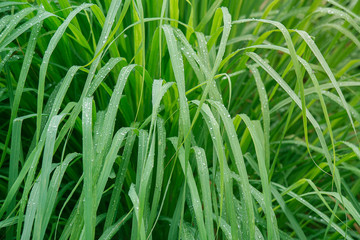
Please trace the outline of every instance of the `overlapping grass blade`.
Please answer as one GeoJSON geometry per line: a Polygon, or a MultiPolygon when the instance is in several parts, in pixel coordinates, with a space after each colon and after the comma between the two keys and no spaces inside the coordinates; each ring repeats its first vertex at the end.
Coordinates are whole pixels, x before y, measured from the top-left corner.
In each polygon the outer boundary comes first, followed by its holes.
{"type": "Polygon", "coordinates": [[[247,225],[248,229],[247,230],[250,238],[255,238],[255,220],[254,216],[252,200],[248,178],[242,152],[240,146],[238,142],[237,135],[233,124],[229,114],[224,105],[218,102],[210,101],[211,105],[215,107],[219,114],[224,124],[225,130],[226,130],[234,160],[236,166],[240,176],[241,176],[241,181],[240,181],[245,200],[247,219],[245,220],[249,223],[247,225]]]}
{"type": "Polygon", "coordinates": [[[47,12],[41,9],[40,9],[38,14],[37,16],[32,18],[28,21],[19,27],[10,34],[9,34],[7,38],[6,38],[1,42],[0,43],[0,50],[4,49],[6,47],[17,38],[26,31],[35,25],[43,21],[43,20],[52,16],[54,16],[54,14],[47,12]]]}
{"type": "MultiPolygon", "coordinates": [[[[28,74],[34,53],[35,48],[37,39],[42,25],[41,21],[35,25],[32,30],[26,51],[20,74],[15,93],[14,100],[12,107],[10,119],[9,128],[6,138],[5,143],[5,150],[10,140],[10,135],[12,128],[12,126],[13,122],[17,115],[22,94],[23,93],[26,79],[26,77],[28,74]]],[[[1,156],[0,165],[1,166],[5,158],[5,152],[3,152],[1,156]]]]}
{"type": "MultiPolygon", "coordinates": [[[[279,75],[279,74],[275,72],[273,68],[256,54],[254,53],[247,53],[248,57],[249,56],[261,66],[266,72],[272,76],[293,100],[300,108],[301,106],[301,102],[299,98],[287,84],[279,75]]],[[[321,144],[322,147],[324,151],[325,156],[329,165],[329,167],[333,165],[334,166],[333,167],[329,169],[332,171],[335,182],[337,185],[339,191],[341,189],[339,183],[340,176],[335,175],[334,169],[337,168],[332,164],[331,159],[331,157],[328,151],[326,143],[321,130],[320,126],[311,113],[307,110],[307,114],[306,115],[309,120],[314,127],[321,144]]]]}
{"type": "MultiPolygon", "coordinates": [[[[222,216],[222,210],[224,195],[225,193],[225,203],[227,214],[229,215],[229,219],[231,227],[231,233],[232,237],[236,239],[239,238],[238,233],[238,228],[236,223],[236,219],[234,209],[232,202],[233,194],[232,186],[232,182],[230,176],[230,170],[226,162],[226,158],[224,148],[220,131],[219,126],[208,105],[204,104],[201,108],[203,116],[207,125],[214,145],[219,163],[220,171],[220,217],[222,216]]],[[[199,101],[194,101],[195,105],[200,105],[199,101]]],[[[251,235],[251,231],[249,229],[250,233],[251,235]]]]}
{"type": "Polygon", "coordinates": [[[360,208],[356,198],[360,192],[359,149],[359,66],[360,2],[352,1],[245,1],[213,1],[109,0],[86,3],[64,0],[50,2],[43,0],[31,3],[0,2],[0,89],[1,138],[0,227],[7,239],[170,239],[319,239],[356,239],[360,232],[360,208]]]}
{"type": "MultiPolygon", "coordinates": [[[[184,173],[185,174],[186,174],[187,182],[190,192],[191,197],[192,205],[194,209],[195,218],[197,225],[200,237],[200,239],[208,239],[207,234],[205,227],[204,220],[204,215],[202,209],[201,202],[197,199],[200,199],[195,180],[191,170],[188,170],[186,173],[185,167],[185,155],[184,148],[180,146],[179,154],[179,158],[182,169],[184,173]]],[[[177,148],[178,144],[178,139],[174,138],[169,138],[172,143],[175,149],[177,148]]]]}
{"type": "Polygon", "coordinates": [[[41,126],[41,122],[43,106],[44,93],[45,83],[46,74],[51,56],[54,50],[64,33],[71,21],[79,12],[91,6],[91,4],[83,4],[70,13],[66,20],[64,21],[53,36],[49,43],[47,50],[45,52],[40,69],[39,76],[38,90],[37,107],[37,127],[36,138],[38,142],[38,140],[40,136],[41,126]]]}

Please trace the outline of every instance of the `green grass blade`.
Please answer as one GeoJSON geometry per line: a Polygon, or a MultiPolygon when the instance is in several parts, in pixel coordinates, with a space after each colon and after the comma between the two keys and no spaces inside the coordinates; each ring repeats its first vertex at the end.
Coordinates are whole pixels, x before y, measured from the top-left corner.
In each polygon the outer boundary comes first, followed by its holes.
{"type": "MultiPolygon", "coordinates": [[[[182,169],[188,180],[187,181],[188,186],[190,191],[192,204],[194,209],[195,218],[197,225],[200,237],[200,239],[208,239],[206,232],[204,221],[204,215],[203,213],[201,204],[199,199],[200,199],[195,180],[191,170],[186,171],[185,166],[185,154],[184,149],[182,146],[179,151],[179,158],[182,169]]],[[[170,138],[170,140],[173,144],[174,148],[176,149],[178,145],[178,141],[174,138],[170,138]]]]}
{"type": "Polygon", "coordinates": [[[271,189],[272,193],[282,209],[289,220],[293,228],[297,235],[300,239],[307,239],[305,234],[301,228],[300,224],[299,223],[295,218],[293,214],[289,208],[287,206],[284,200],[278,191],[272,186],[271,185],[271,189]]]}
{"type": "Polygon", "coordinates": [[[72,161],[80,156],[80,154],[76,153],[69,153],[65,158],[63,162],[57,167],[56,168],[52,176],[49,186],[47,194],[46,212],[43,219],[42,226],[41,239],[43,239],[45,235],[46,227],[48,224],[50,220],[52,213],[54,209],[60,186],[62,180],[66,170],[68,166],[72,161]]]}
{"type": "Polygon", "coordinates": [[[205,151],[201,148],[197,147],[193,147],[195,156],[197,161],[197,166],[198,172],[200,179],[202,196],[204,209],[204,214],[206,231],[208,238],[209,239],[213,239],[215,238],[213,232],[213,223],[212,216],[213,214],[211,202],[211,193],[209,183],[210,182],[209,175],[209,170],[207,164],[205,153],[205,151]]]}
{"type": "Polygon", "coordinates": [[[130,131],[130,128],[121,128],[115,135],[112,141],[111,147],[110,148],[105,158],[99,178],[97,181],[96,194],[96,206],[99,204],[106,184],[117,155],[118,152],[123,142],[128,131],[130,131]]]}
{"type": "Polygon", "coordinates": [[[104,228],[109,228],[111,224],[115,221],[116,214],[119,210],[118,208],[119,206],[120,196],[126,173],[130,160],[131,152],[132,152],[135,139],[136,136],[135,133],[131,132],[128,137],[125,144],[125,147],[123,155],[123,160],[120,165],[114,185],[114,190],[111,196],[110,203],[107,214],[104,228]]]}
{"type": "Polygon", "coordinates": [[[34,185],[29,198],[26,211],[24,222],[24,228],[22,232],[21,240],[25,240],[30,239],[32,229],[36,212],[38,206],[40,189],[39,182],[36,182],[34,185]]]}
{"type": "Polygon", "coordinates": [[[320,51],[314,42],[311,38],[309,34],[304,31],[296,30],[297,33],[302,37],[316,57],[326,73],[337,92],[346,111],[350,120],[350,122],[354,130],[356,131],[355,128],[350,112],[346,104],[346,101],[337,81],[336,81],[335,77],[327,63],[320,51]]]}
{"type": "Polygon", "coordinates": [[[248,128],[254,143],[257,157],[262,186],[263,193],[264,197],[264,201],[265,213],[267,221],[267,228],[273,230],[268,233],[270,238],[275,239],[279,239],[277,224],[276,219],[274,216],[274,213],[272,213],[272,202],[270,186],[268,175],[268,171],[266,166],[265,151],[264,146],[263,135],[262,129],[259,129],[259,125],[255,124],[256,122],[250,120],[249,117],[244,114],[239,115],[246,125],[247,129],[248,128]],[[262,134],[258,135],[259,131],[262,134]]]}
{"type": "MultiPolygon", "coordinates": [[[[135,186],[133,183],[130,187],[129,194],[129,196],[134,206],[134,208],[135,216],[132,216],[137,218],[138,221],[139,219],[139,205],[140,205],[138,196],[137,195],[135,190],[135,186]]],[[[137,232],[138,238],[143,239],[145,239],[145,226],[143,222],[140,224],[138,224],[138,227],[140,227],[140,232],[137,232]]]]}
{"type": "Polygon", "coordinates": [[[77,8],[69,14],[69,15],[66,19],[61,25],[53,36],[44,55],[39,74],[38,94],[37,103],[37,127],[36,138],[38,142],[38,140],[40,136],[42,112],[43,110],[43,104],[44,94],[45,80],[50,58],[54,50],[61,38],[64,34],[66,29],[70,23],[73,18],[81,11],[91,6],[91,4],[83,4],[77,8]]]}
{"type": "MultiPolygon", "coordinates": [[[[12,128],[13,120],[16,118],[22,94],[23,93],[26,79],[26,77],[28,74],[34,53],[35,48],[38,37],[42,24],[41,22],[34,26],[31,32],[30,39],[26,51],[23,64],[21,70],[18,82],[15,93],[14,101],[12,105],[12,109],[11,114],[9,127],[5,142],[5,150],[10,140],[10,135],[12,128]]],[[[5,156],[5,152],[3,152],[1,158],[0,163],[4,163],[5,156]]]]}
{"type": "Polygon", "coordinates": [[[270,167],[270,117],[268,99],[266,90],[262,80],[261,79],[258,69],[255,67],[251,67],[248,69],[250,69],[254,76],[257,88],[257,89],[259,93],[261,104],[261,109],[263,117],[264,142],[265,158],[266,168],[269,169],[270,167]]]}
{"type": "MultiPolygon", "coordinates": [[[[292,99],[301,109],[301,102],[299,98],[288,85],[279,75],[279,74],[275,72],[273,68],[256,54],[254,53],[247,53],[248,57],[249,56],[255,61],[269,74],[273,77],[292,99]]],[[[319,124],[318,123],[314,118],[312,114],[307,110],[306,116],[314,127],[321,144],[322,147],[324,151],[325,156],[330,167],[332,165],[331,158],[330,154],[329,154],[325,140],[319,124]]],[[[334,171],[332,167],[331,169],[334,175],[334,178],[338,180],[340,176],[335,175],[333,171],[334,171]]]]}
{"type": "Polygon", "coordinates": [[[108,228],[107,229],[101,236],[99,239],[100,240],[108,240],[112,239],[112,238],[119,230],[122,226],[124,224],[129,220],[132,215],[130,210],[130,212],[129,213],[122,217],[113,225],[108,228]]]}
{"type": "Polygon", "coordinates": [[[36,9],[37,8],[32,7],[28,7],[30,8],[26,8],[20,11],[14,15],[12,17],[13,20],[8,24],[7,24],[5,29],[0,33],[0,43],[2,43],[8,34],[17,26],[20,21],[36,9]]]}
{"type": "Polygon", "coordinates": [[[246,209],[247,217],[248,236],[251,238],[255,238],[255,221],[253,209],[252,200],[250,189],[250,185],[248,180],[248,176],[242,153],[234,126],[229,114],[224,105],[218,102],[210,101],[211,105],[215,107],[219,114],[224,124],[225,130],[226,130],[230,145],[238,172],[241,177],[241,181],[240,181],[245,200],[246,209]]]}
{"type": "Polygon", "coordinates": [[[100,138],[98,146],[96,150],[98,154],[102,152],[104,149],[106,144],[110,138],[112,134],[115,121],[114,122],[115,119],[121,96],[125,86],[127,80],[132,70],[134,69],[135,65],[130,65],[128,66],[123,68],[120,73],[118,77],[117,82],[114,89],[114,93],[111,98],[110,101],[109,106],[105,115],[105,119],[103,125],[102,130],[100,134],[100,138]]]}
{"type": "Polygon", "coordinates": [[[94,239],[95,229],[95,213],[94,209],[95,205],[95,201],[94,196],[96,196],[93,191],[93,179],[94,157],[93,141],[92,132],[92,98],[85,98],[83,104],[82,124],[84,136],[83,139],[83,160],[84,182],[84,214],[83,212],[84,219],[85,235],[86,239],[94,239]]]}
{"type": "MultiPolygon", "coordinates": [[[[220,171],[220,218],[222,215],[222,208],[224,196],[225,191],[225,203],[227,214],[229,214],[229,219],[231,227],[231,234],[233,238],[238,239],[238,232],[233,204],[232,203],[233,194],[232,189],[232,183],[230,177],[230,170],[226,162],[226,158],[223,145],[219,126],[208,105],[204,104],[201,109],[202,110],[202,114],[208,127],[215,148],[219,163],[220,171]]],[[[199,101],[194,101],[195,105],[200,105],[199,101]]]]}

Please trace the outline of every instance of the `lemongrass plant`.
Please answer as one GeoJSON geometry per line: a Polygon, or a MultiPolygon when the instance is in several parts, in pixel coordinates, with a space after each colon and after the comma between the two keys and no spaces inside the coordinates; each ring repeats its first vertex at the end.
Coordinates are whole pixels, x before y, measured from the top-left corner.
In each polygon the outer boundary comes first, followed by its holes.
{"type": "Polygon", "coordinates": [[[0,239],[170,239],[360,239],[360,144],[359,140],[360,126],[360,1],[354,0],[263,0],[116,0],[76,1],[19,0],[0,2],[0,110],[1,114],[0,205],[0,239]]]}

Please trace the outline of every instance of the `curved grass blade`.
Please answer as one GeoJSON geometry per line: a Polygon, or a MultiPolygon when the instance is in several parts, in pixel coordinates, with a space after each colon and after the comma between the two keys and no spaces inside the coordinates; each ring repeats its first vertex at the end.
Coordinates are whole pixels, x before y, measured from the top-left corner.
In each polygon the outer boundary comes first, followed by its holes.
{"type": "Polygon", "coordinates": [[[4,49],[5,47],[17,38],[23,33],[29,29],[33,26],[41,22],[45,19],[55,15],[51,13],[41,10],[40,10],[38,15],[28,21],[19,27],[9,35],[8,36],[4,41],[0,43],[0,50],[4,49]]]}
{"type": "Polygon", "coordinates": [[[253,66],[250,66],[249,68],[253,74],[256,83],[257,89],[259,93],[261,105],[261,109],[263,117],[264,140],[265,160],[267,170],[268,169],[270,169],[270,117],[268,101],[267,94],[266,90],[257,68],[253,66]]]}
{"type": "Polygon", "coordinates": [[[129,213],[124,216],[118,220],[115,224],[111,226],[105,231],[104,232],[99,239],[100,240],[109,240],[113,238],[113,237],[126,222],[131,218],[132,214],[132,210],[130,210],[129,213]]]}
{"type": "MultiPolygon", "coordinates": [[[[286,92],[300,108],[301,106],[301,102],[299,98],[288,85],[272,67],[267,63],[258,55],[256,53],[250,52],[246,54],[249,56],[263,68],[272,78],[278,82],[278,83],[286,92]]],[[[320,126],[311,113],[306,109],[307,112],[306,115],[309,120],[314,127],[315,130],[319,139],[329,166],[333,165],[333,167],[329,169],[331,170],[331,171],[339,192],[341,189],[340,180],[340,176],[337,175],[339,174],[335,174],[335,170],[336,168],[334,164],[332,164],[331,159],[324,137],[321,130],[320,126]]]]}
{"type": "MultiPolygon", "coordinates": [[[[305,206],[311,210],[315,213],[322,219],[324,220],[326,224],[330,224],[332,228],[342,235],[344,238],[349,239],[353,239],[352,237],[347,234],[335,223],[330,221],[329,217],[328,217],[322,212],[315,207],[310,203],[303,198],[292,191],[288,189],[290,189],[294,187],[290,187],[287,189],[283,186],[279,184],[273,183],[271,184],[283,190],[282,195],[286,194],[292,197],[305,206]]],[[[296,183],[299,184],[301,184],[301,182],[296,183]]]]}
{"type": "Polygon", "coordinates": [[[284,200],[279,192],[272,186],[271,185],[271,189],[272,193],[282,209],[289,220],[294,230],[299,238],[304,240],[307,239],[305,234],[300,225],[289,208],[287,206],[284,200]]]}
{"type": "Polygon", "coordinates": [[[45,230],[46,226],[42,226],[44,219],[47,210],[46,206],[48,195],[48,187],[51,170],[52,159],[54,152],[54,147],[57,130],[60,123],[64,116],[64,114],[60,114],[53,117],[50,122],[47,132],[46,140],[45,145],[43,157],[41,169],[41,173],[39,177],[39,192],[40,190],[39,197],[39,205],[36,216],[34,228],[34,239],[41,239],[41,233],[45,230]]]}
{"type": "MultiPolygon", "coordinates": [[[[29,156],[26,160],[24,165],[20,172],[18,177],[11,188],[0,211],[0,216],[6,208],[8,203],[12,199],[19,188],[21,183],[25,177],[26,173],[28,175],[23,192],[22,198],[20,206],[20,211],[18,223],[18,233],[20,233],[25,208],[28,194],[30,190],[34,177],[37,165],[44,146],[47,132],[43,130],[43,132],[38,145],[32,151],[29,156]]],[[[59,109],[66,92],[74,75],[79,68],[80,67],[73,66],[68,72],[56,95],[52,109],[48,118],[49,120],[46,124],[45,129],[47,129],[50,123],[50,121],[57,113],[59,109]]],[[[65,115],[66,112],[63,111],[65,115]]]]}
{"type": "Polygon", "coordinates": [[[338,83],[335,78],[335,77],[325,59],[318,48],[315,43],[307,32],[299,30],[293,30],[296,32],[302,37],[316,57],[326,73],[334,87],[340,98],[344,108],[346,111],[350,120],[350,122],[354,130],[356,133],[356,129],[352,118],[349,110],[347,106],[345,98],[340,88],[338,83]]]}
{"type": "MultiPolygon", "coordinates": [[[[200,200],[200,197],[197,188],[195,180],[193,174],[191,170],[186,171],[185,166],[185,155],[184,148],[180,146],[179,155],[179,160],[184,174],[186,174],[187,182],[187,184],[189,188],[191,197],[192,205],[194,209],[195,218],[199,232],[200,236],[199,237],[204,240],[208,238],[206,232],[204,221],[204,217],[200,200]]],[[[177,148],[178,144],[177,138],[170,138],[169,140],[171,141],[175,149],[177,148]]]]}
{"type": "MultiPolygon", "coordinates": [[[[139,222],[139,212],[140,208],[139,199],[136,193],[135,186],[134,184],[131,184],[130,188],[129,193],[128,193],[131,200],[134,206],[135,217],[136,217],[139,222]]],[[[143,240],[145,239],[145,226],[143,221],[142,223],[137,225],[140,227],[140,231],[138,232],[137,233],[138,237],[143,240]]]]}
{"type": "Polygon", "coordinates": [[[38,88],[37,109],[37,125],[36,138],[36,142],[38,142],[40,135],[43,106],[44,93],[45,83],[45,79],[50,59],[51,56],[57,45],[71,21],[79,12],[89,7],[93,4],[82,4],[70,13],[66,19],[57,30],[49,42],[48,47],[44,54],[42,63],[40,67],[39,78],[38,88]]]}
{"type": "Polygon", "coordinates": [[[63,162],[57,167],[56,168],[52,176],[52,178],[49,184],[49,187],[47,195],[47,199],[46,208],[47,210],[44,216],[42,224],[42,231],[39,239],[43,239],[45,235],[46,227],[48,225],[57,199],[56,199],[59,194],[59,191],[60,185],[66,170],[68,166],[72,161],[80,156],[80,154],[76,153],[69,153],[65,158],[63,162]]]}
{"type": "Polygon", "coordinates": [[[213,101],[209,101],[211,105],[215,107],[219,114],[224,124],[225,129],[227,134],[237,169],[241,178],[240,185],[241,183],[243,193],[244,195],[246,212],[247,216],[246,217],[248,222],[247,227],[248,235],[251,238],[255,238],[255,219],[253,209],[252,199],[250,190],[250,186],[246,169],[246,165],[245,165],[242,152],[240,147],[235,128],[229,114],[224,105],[218,102],[213,101]]]}
{"type": "MultiPolygon", "coordinates": [[[[12,187],[16,181],[17,178],[19,173],[18,174],[19,168],[19,162],[23,164],[24,159],[23,161],[24,156],[23,156],[21,132],[22,132],[22,126],[23,120],[25,120],[36,116],[36,114],[30,114],[32,115],[28,115],[14,119],[13,124],[11,143],[11,147],[9,167],[8,193],[9,192],[10,192],[12,187]]],[[[16,200],[14,197],[9,204],[7,211],[8,217],[11,216],[16,204],[16,200]]],[[[20,217],[16,217],[17,222],[18,221],[20,217]]],[[[8,233],[8,231],[10,236],[11,234],[7,229],[7,233],[8,233]]],[[[9,230],[12,231],[10,228],[9,230]]]]}
{"type": "MultiPolygon", "coordinates": [[[[322,109],[329,132],[332,145],[334,146],[334,138],[332,128],[330,121],[328,112],[323,96],[323,92],[321,91],[319,83],[309,63],[299,56],[297,56],[297,57],[299,61],[304,67],[313,83],[319,99],[321,104],[322,109]]],[[[271,45],[256,45],[252,47],[270,49],[272,49],[284,52],[285,53],[289,54],[289,53],[288,49],[282,47],[271,45]]],[[[333,148],[333,152],[334,160],[335,162],[335,148],[333,148]]],[[[310,146],[308,142],[306,142],[308,150],[310,146]]],[[[304,98],[306,94],[306,90],[304,90],[304,98]]]]}
{"type": "MultiPolygon", "coordinates": [[[[306,105],[304,93],[303,78],[299,61],[296,53],[295,48],[288,30],[287,29],[282,23],[274,21],[261,19],[246,19],[242,20],[234,21],[234,25],[236,23],[242,23],[254,21],[261,23],[268,23],[272,25],[273,25],[279,29],[283,35],[289,50],[290,56],[295,70],[297,81],[297,87],[296,89],[300,90],[301,110],[302,110],[303,122],[304,133],[306,142],[308,145],[308,135],[306,111],[306,105]]],[[[276,1],[275,1],[271,4],[275,4],[276,1]]],[[[260,25],[256,26],[260,28],[260,25]]],[[[271,6],[272,7],[274,5],[270,5],[269,7],[271,6]]]]}
{"type": "Polygon", "coordinates": [[[110,226],[115,220],[116,214],[118,210],[120,199],[123,184],[130,160],[130,158],[135,140],[136,136],[134,132],[131,132],[127,138],[123,155],[123,160],[120,165],[118,170],[117,175],[114,186],[114,189],[111,196],[109,208],[108,209],[104,227],[104,229],[110,228],[110,226]]]}
{"type": "Polygon", "coordinates": [[[105,78],[110,72],[119,62],[124,61],[124,59],[122,58],[111,58],[98,72],[95,76],[94,79],[91,84],[87,93],[88,98],[89,97],[93,95],[96,90],[100,85],[105,78]]]}
{"type": "MultiPolygon", "coordinates": [[[[20,74],[15,93],[15,95],[11,110],[10,122],[8,132],[5,141],[5,146],[4,148],[6,149],[9,143],[10,139],[10,134],[12,130],[12,128],[13,120],[16,118],[19,107],[22,94],[24,90],[25,83],[33,57],[36,44],[42,24],[42,22],[38,22],[33,28],[31,32],[23,63],[20,74]]],[[[1,166],[5,159],[5,152],[3,152],[1,156],[0,165],[1,166]]]]}
{"type": "Polygon", "coordinates": [[[98,146],[96,150],[97,154],[101,153],[105,149],[105,145],[111,137],[113,130],[115,122],[115,119],[121,96],[128,78],[133,69],[134,69],[135,65],[129,65],[129,66],[122,68],[117,80],[112,97],[111,97],[108,108],[105,115],[105,119],[103,125],[102,130],[100,134],[100,138],[98,146]]]}
{"type": "Polygon", "coordinates": [[[112,168],[114,163],[117,156],[117,154],[124,140],[126,135],[131,129],[129,128],[121,128],[121,129],[117,131],[117,132],[112,140],[112,143],[110,148],[104,160],[104,162],[102,166],[102,170],[100,174],[98,181],[97,179],[96,192],[96,209],[99,204],[101,199],[101,198],[112,168]]]}
{"type": "Polygon", "coordinates": [[[17,25],[20,21],[36,9],[37,8],[31,7],[24,9],[12,16],[12,20],[7,24],[5,29],[0,33],[0,44],[3,42],[6,37],[17,25]]]}
{"type": "MultiPolygon", "coordinates": [[[[261,180],[263,193],[264,197],[264,201],[263,210],[265,206],[265,214],[267,222],[267,228],[272,230],[268,232],[269,238],[274,239],[279,239],[277,223],[274,213],[272,211],[272,202],[270,186],[266,164],[264,144],[262,140],[264,136],[263,136],[261,127],[255,122],[250,120],[248,116],[244,114],[239,115],[246,125],[249,130],[255,146],[261,180]]],[[[251,189],[254,190],[254,188],[251,189]]]]}
{"type": "Polygon", "coordinates": [[[359,49],[360,47],[360,42],[356,36],[349,30],[337,24],[323,24],[319,26],[318,29],[321,30],[328,28],[333,28],[337,30],[352,41],[359,49]]]}
{"type": "Polygon", "coordinates": [[[333,8],[318,8],[314,13],[330,14],[343,19],[347,21],[349,24],[353,26],[356,31],[360,33],[360,27],[352,17],[347,13],[343,11],[333,8]]]}
{"type": "MultiPolygon", "coordinates": [[[[222,208],[224,196],[225,191],[225,204],[227,213],[229,216],[232,237],[236,239],[238,238],[238,231],[236,222],[236,218],[234,208],[232,201],[233,198],[232,183],[230,176],[230,170],[227,164],[226,159],[225,153],[219,126],[216,120],[207,104],[203,104],[201,108],[202,115],[204,118],[209,130],[216,152],[219,163],[220,171],[220,218],[222,215],[222,208]]],[[[196,105],[200,105],[200,101],[193,101],[196,105]]],[[[254,236],[250,236],[250,238],[254,236]]]]}

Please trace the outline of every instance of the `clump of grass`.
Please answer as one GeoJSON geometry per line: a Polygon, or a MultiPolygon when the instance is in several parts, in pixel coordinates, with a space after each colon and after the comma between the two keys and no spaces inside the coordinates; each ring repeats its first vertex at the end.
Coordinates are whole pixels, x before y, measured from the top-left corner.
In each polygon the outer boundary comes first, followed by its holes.
{"type": "Polygon", "coordinates": [[[359,110],[360,1],[277,1],[249,1],[107,0],[90,2],[60,0],[56,1],[0,2],[0,98],[1,124],[0,233],[6,239],[266,239],[358,239],[360,235],[359,110]]]}

